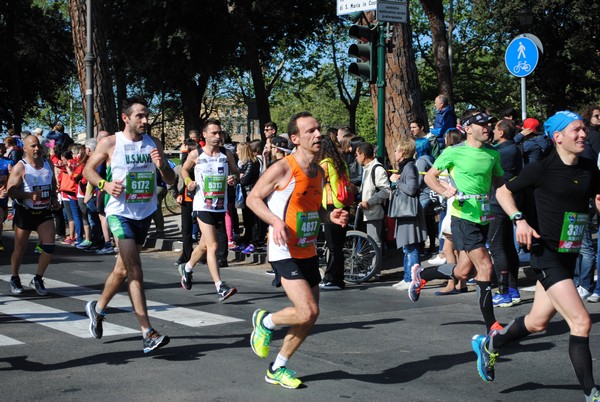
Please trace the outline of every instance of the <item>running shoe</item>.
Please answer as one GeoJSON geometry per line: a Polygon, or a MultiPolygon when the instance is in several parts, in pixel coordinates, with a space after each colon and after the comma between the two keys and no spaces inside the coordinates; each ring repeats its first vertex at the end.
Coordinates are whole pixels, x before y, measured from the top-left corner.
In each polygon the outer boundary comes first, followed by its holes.
{"type": "Polygon", "coordinates": [[[103,334],[103,328],[102,323],[105,319],[106,313],[99,314],[96,312],[96,308],[97,302],[95,301],[91,301],[86,304],[86,313],[90,320],[89,327],[89,332],[94,338],[101,339],[103,334]]]}
{"type": "Polygon", "coordinates": [[[218,291],[217,292],[219,296],[219,301],[223,301],[227,299],[237,293],[237,289],[234,287],[229,287],[225,282],[221,282],[221,284],[218,291]]]}
{"type": "Polygon", "coordinates": [[[104,247],[96,251],[96,254],[101,255],[111,254],[115,253],[115,248],[113,244],[109,242],[107,243],[105,243],[104,247]]]}
{"type": "Polygon", "coordinates": [[[499,332],[503,330],[504,327],[497,321],[495,321],[493,325],[490,327],[489,336],[490,338],[494,336],[499,332]]]}
{"type": "Polygon", "coordinates": [[[43,251],[39,243],[37,244],[36,245],[34,250],[35,254],[42,254],[43,251]]]}
{"type": "Polygon", "coordinates": [[[91,246],[92,246],[92,242],[89,240],[83,240],[83,241],[76,245],[75,247],[78,249],[84,250],[91,246]]]}
{"type": "Polygon", "coordinates": [[[166,345],[170,342],[170,338],[168,336],[164,335],[161,336],[159,333],[152,328],[150,328],[147,333],[147,334],[143,339],[143,349],[144,353],[148,353],[154,350],[162,347],[166,345]]]}
{"type": "Polygon", "coordinates": [[[230,241],[229,243],[228,241],[228,249],[231,250],[235,249],[237,246],[235,242],[234,241],[230,241]]]}
{"type": "Polygon", "coordinates": [[[237,252],[242,252],[247,246],[244,244],[240,244],[242,243],[238,244],[233,248],[229,250],[237,252]]]}
{"type": "Polygon", "coordinates": [[[253,325],[253,329],[250,342],[252,349],[256,355],[262,358],[266,358],[268,355],[273,331],[266,328],[263,324],[263,319],[269,313],[265,310],[257,309],[253,314],[252,321],[253,325]]]}
{"type": "Polygon", "coordinates": [[[20,278],[21,277],[16,276],[12,276],[9,283],[10,284],[11,292],[14,294],[21,294],[24,290],[21,283],[20,278]]]}
{"type": "Polygon", "coordinates": [[[510,293],[503,294],[497,293],[492,297],[492,301],[493,307],[510,307],[514,304],[513,303],[510,293]]]}
{"type": "Polygon", "coordinates": [[[494,366],[498,353],[493,353],[488,350],[487,345],[489,338],[484,335],[474,335],[471,342],[473,349],[477,356],[477,366],[479,375],[484,381],[489,382],[494,381],[495,375],[494,366]]]}
{"type": "Polygon", "coordinates": [[[428,260],[427,262],[432,265],[438,266],[446,263],[446,258],[439,254],[434,257],[428,260]]]}
{"type": "Polygon", "coordinates": [[[44,282],[42,278],[35,275],[32,279],[29,284],[29,286],[33,288],[39,296],[44,296],[48,295],[48,291],[46,289],[44,285],[44,282]]]}
{"type": "Polygon", "coordinates": [[[517,288],[513,288],[509,287],[509,293],[511,297],[513,304],[513,305],[521,303],[522,299],[521,298],[520,293],[517,288]]]}
{"type": "Polygon", "coordinates": [[[183,288],[187,290],[191,290],[192,286],[192,271],[188,272],[185,269],[185,263],[179,265],[178,269],[181,275],[181,284],[183,288]]]}
{"type": "Polygon", "coordinates": [[[581,286],[578,286],[577,289],[579,295],[582,300],[586,300],[591,294],[588,290],[581,286]]]}
{"type": "Polygon", "coordinates": [[[414,302],[418,301],[420,296],[420,292],[426,283],[426,281],[421,278],[420,274],[424,269],[418,264],[414,264],[411,270],[412,280],[408,289],[408,294],[410,299],[414,302]]]}
{"type": "Polygon", "coordinates": [[[296,378],[296,372],[285,367],[280,367],[276,370],[272,372],[272,364],[268,368],[265,378],[266,382],[271,384],[280,385],[285,388],[292,389],[297,389],[302,383],[301,379],[296,378]]]}
{"type": "Polygon", "coordinates": [[[62,242],[62,244],[70,245],[74,243],[74,240],[70,237],[67,236],[62,242]]]}
{"type": "Polygon", "coordinates": [[[250,244],[241,252],[244,254],[250,254],[254,252],[255,250],[255,249],[254,245],[250,244]]]}
{"type": "Polygon", "coordinates": [[[589,396],[586,396],[586,401],[595,402],[600,402],[600,391],[599,391],[594,387],[592,390],[592,391],[589,396]]]}
{"type": "Polygon", "coordinates": [[[587,298],[587,302],[592,303],[596,303],[600,302],[600,294],[596,293],[592,293],[592,295],[591,295],[587,298]]]}

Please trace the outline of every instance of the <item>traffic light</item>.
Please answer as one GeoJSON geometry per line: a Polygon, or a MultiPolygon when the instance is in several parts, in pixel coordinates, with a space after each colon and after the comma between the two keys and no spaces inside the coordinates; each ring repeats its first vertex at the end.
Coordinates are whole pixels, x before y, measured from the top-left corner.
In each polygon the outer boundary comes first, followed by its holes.
{"type": "Polygon", "coordinates": [[[359,61],[350,63],[348,70],[349,74],[357,78],[370,83],[374,83],[377,78],[377,38],[378,40],[377,30],[366,26],[352,25],[349,31],[349,36],[354,39],[358,39],[359,43],[353,44],[348,48],[348,56],[359,59],[359,61]]]}

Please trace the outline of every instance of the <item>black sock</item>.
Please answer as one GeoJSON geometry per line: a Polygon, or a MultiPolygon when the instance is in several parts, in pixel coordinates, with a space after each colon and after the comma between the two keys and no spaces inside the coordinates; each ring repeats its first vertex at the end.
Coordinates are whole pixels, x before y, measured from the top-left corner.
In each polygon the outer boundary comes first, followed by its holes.
{"type": "Polygon", "coordinates": [[[494,351],[499,349],[506,344],[525,337],[532,333],[526,329],[525,322],[525,316],[522,316],[512,321],[499,332],[497,333],[491,338],[488,346],[490,351],[494,351]]]}
{"type": "Polygon", "coordinates": [[[583,390],[585,395],[589,395],[591,391],[595,386],[593,376],[592,362],[591,353],[589,347],[589,337],[584,337],[570,335],[569,342],[569,355],[577,377],[583,390]]]}
{"type": "Polygon", "coordinates": [[[479,303],[480,309],[482,313],[486,327],[488,332],[490,331],[492,325],[496,322],[492,301],[491,282],[476,281],[477,288],[477,292],[479,297],[479,303]]]}

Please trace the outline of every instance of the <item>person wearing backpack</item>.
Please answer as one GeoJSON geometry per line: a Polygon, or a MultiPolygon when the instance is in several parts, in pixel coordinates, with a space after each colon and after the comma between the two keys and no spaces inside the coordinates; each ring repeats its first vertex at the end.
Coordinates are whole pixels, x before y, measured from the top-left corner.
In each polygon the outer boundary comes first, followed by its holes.
{"type": "Polygon", "coordinates": [[[384,205],[390,197],[390,182],[388,178],[386,170],[378,160],[374,158],[374,149],[372,144],[366,142],[361,144],[357,147],[356,154],[356,160],[362,165],[364,170],[363,179],[360,191],[361,197],[360,207],[363,211],[363,217],[366,227],[366,232],[377,244],[382,251],[382,240],[381,236],[385,210],[384,205]]]}
{"type": "MultiPolygon", "coordinates": [[[[322,206],[330,212],[338,208],[348,209],[354,200],[354,187],[350,184],[348,168],[339,150],[335,129],[329,129],[321,141],[320,165],[323,169],[325,174],[325,183],[322,200],[322,206]]],[[[348,228],[332,222],[324,224],[325,237],[330,253],[323,279],[319,286],[323,290],[341,290],[345,288],[344,277],[344,260],[343,247],[348,228]]]]}

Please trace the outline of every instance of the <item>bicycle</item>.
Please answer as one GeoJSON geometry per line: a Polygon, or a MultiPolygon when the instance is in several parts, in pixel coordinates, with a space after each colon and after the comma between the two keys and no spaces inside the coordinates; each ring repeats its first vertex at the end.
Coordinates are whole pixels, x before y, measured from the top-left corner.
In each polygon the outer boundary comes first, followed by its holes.
{"type": "Polygon", "coordinates": [[[521,61],[515,66],[514,66],[513,70],[515,74],[519,73],[522,69],[525,72],[529,72],[531,68],[531,66],[525,61],[521,61]]]}
{"type": "MultiPolygon", "coordinates": [[[[347,232],[343,248],[344,258],[344,280],[353,283],[360,283],[368,281],[380,272],[382,258],[380,248],[372,238],[362,231],[357,230],[360,214],[360,208],[357,208],[354,225],[349,225],[352,229],[347,232]]],[[[319,264],[326,267],[329,254],[329,250],[324,240],[317,240],[317,251],[319,258],[319,264]]]]}

